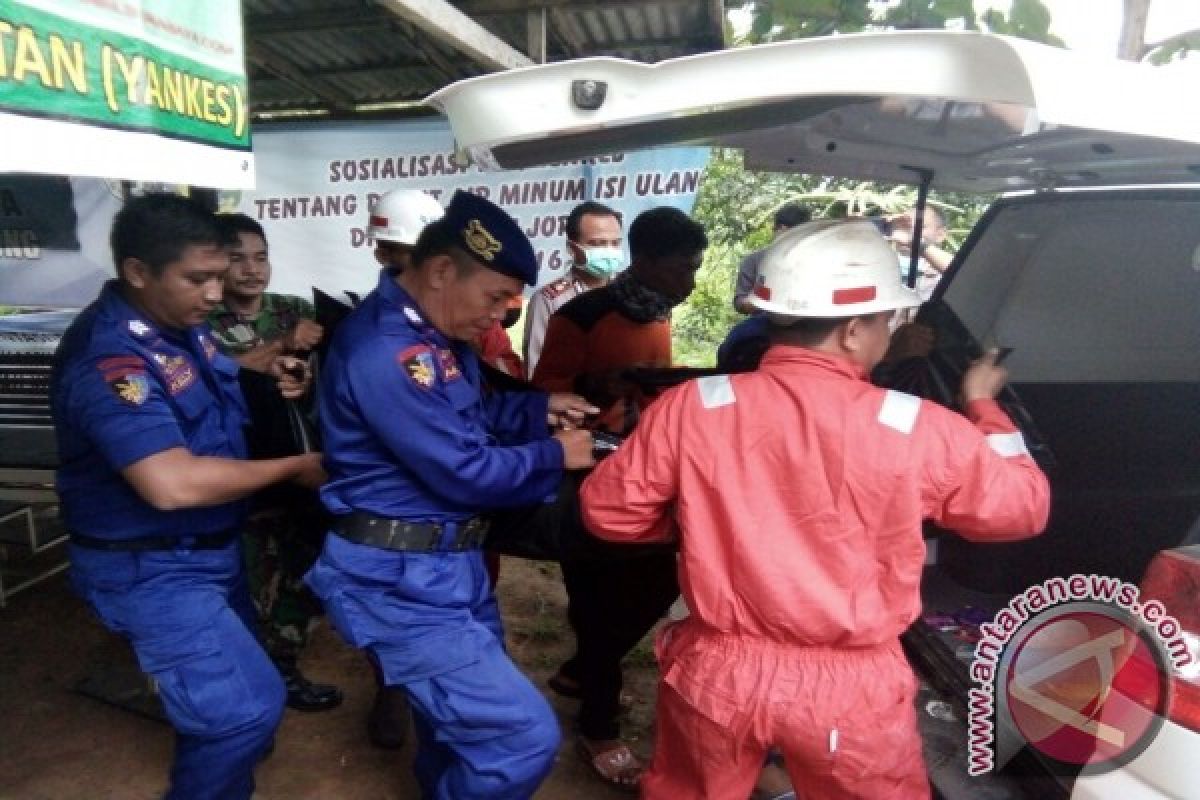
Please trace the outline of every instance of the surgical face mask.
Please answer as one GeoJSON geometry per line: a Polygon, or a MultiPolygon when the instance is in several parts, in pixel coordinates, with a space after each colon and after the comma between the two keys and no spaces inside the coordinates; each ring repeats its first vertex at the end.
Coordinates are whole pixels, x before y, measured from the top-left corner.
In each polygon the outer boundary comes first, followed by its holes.
{"type": "Polygon", "coordinates": [[[586,260],[582,267],[586,272],[597,277],[608,278],[618,272],[623,262],[623,251],[619,248],[607,247],[584,248],[586,260]]]}

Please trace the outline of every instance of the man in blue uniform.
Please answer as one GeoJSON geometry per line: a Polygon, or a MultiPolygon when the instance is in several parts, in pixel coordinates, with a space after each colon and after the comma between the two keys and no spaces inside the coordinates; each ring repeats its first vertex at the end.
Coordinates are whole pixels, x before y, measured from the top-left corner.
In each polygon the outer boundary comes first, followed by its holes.
{"type": "Polygon", "coordinates": [[[443,218],[426,226],[416,243],[412,267],[398,273],[383,271],[377,287],[337,329],[318,392],[330,482],[321,490],[324,503],[339,519],[308,579],[342,636],[377,659],[387,684],[402,686],[410,697],[419,743],[415,772],[427,798],[529,798],[552,767],[560,738],[556,721],[546,701],[506,656],[497,608],[480,549],[486,527],[483,512],[541,504],[556,493],[566,470],[592,466],[592,436],[574,426],[594,409],[577,395],[490,391],[481,385],[479,362],[469,343],[504,316],[508,301],[536,280],[537,264],[531,246],[514,220],[492,203],[469,193],[456,192],[443,218]],[[548,418],[571,427],[549,436],[548,418]]]}
{"type": "MultiPolygon", "coordinates": [[[[271,484],[291,479],[314,488],[323,480],[319,454],[247,462],[244,438],[245,409],[236,378],[237,364],[218,352],[204,319],[220,299],[228,261],[223,234],[212,214],[186,197],[151,195],[129,201],[114,220],[111,241],[119,278],[106,284],[97,300],[79,315],[58,347],[52,379],[52,402],[61,462],[56,481],[69,534],[74,585],[107,626],[130,640],[143,669],[156,679],[167,716],[177,732],[169,800],[244,800],[253,792],[253,768],[266,749],[281,716],[285,694],[280,677],[254,636],[255,617],[241,564],[239,535],[246,508],[241,499],[271,484]]],[[[284,377],[283,370],[303,368],[303,362],[281,356],[272,368],[287,396],[301,395],[308,380],[284,377]]]]}

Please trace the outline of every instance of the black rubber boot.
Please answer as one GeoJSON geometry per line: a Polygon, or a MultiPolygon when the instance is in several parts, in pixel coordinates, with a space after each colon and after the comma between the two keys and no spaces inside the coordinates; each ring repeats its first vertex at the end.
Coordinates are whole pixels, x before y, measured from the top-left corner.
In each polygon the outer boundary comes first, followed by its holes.
{"type": "Polygon", "coordinates": [[[302,674],[294,662],[277,661],[276,665],[284,681],[287,694],[286,704],[289,709],[305,712],[318,712],[332,710],[342,704],[343,696],[340,690],[334,685],[311,682],[302,674]]]}

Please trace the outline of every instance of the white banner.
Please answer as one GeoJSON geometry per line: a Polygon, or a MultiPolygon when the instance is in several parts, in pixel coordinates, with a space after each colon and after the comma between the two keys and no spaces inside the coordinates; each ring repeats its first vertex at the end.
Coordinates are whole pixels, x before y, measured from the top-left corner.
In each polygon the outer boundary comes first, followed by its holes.
{"type": "MultiPolygon", "coordinates": [[[[646,208],[668,204],[690,213],[708,152],[706,148],[676,148],[615,155],[590,161],[517,171],[488,173],[458,166],[451,156],[452,138],[444,121],[432,120],[370,124],[319,124],[297,129],[254,132],[260,187],[255,191],[222,190],[219,202],[223,211],[240,210],[261,222],[267,235],[274,272],[270,291],[310,297],[313,285],[335,296],[346,290],[361,294],[374,287],[379,271],[365,234],[370,200],[389,189],[407,187],[426,190],[445,204],[456,188],[484,193],[507,209],[528,232],[542,262],[542,283],[565,273],[567,257],[563,229],[566,214],[578,203],[591,198],[615,208],[627,222],[646,208]]],[[[120,183],[93,179],[0,174],[0,305],[79,307],[93,300],[102,282],[114,274],[107,239],[113,216],[120,207],[120,183]]]]}
{"type": "Polygon", "coordinates": [[[255,131],[255,144],[259,182],[254,192],[221,192],[221,210],[237,209],[260,221],[267,235],[274,274],[270,290],[306,296],[314,285],[329,293],[370,291],[379,274],[366,233],[369,205],[379,195],[396,187],[426,190],[445,206],[455,189],[471,190],[494,200],[516,218],[529,235],[542,265],[541,283],[564,274],[568,260],[563,229],[566,215],[576,204],[590,199],[609,205],[622,214],[626,225],[641,211],[665,204],[691,212],[708,148],[666,148],[517,171],[481,172],[474,166],[460,167],[453,158],[453,141],[447,124],[441,118],[407,122],[311,126],[295,130],[255,131]]]}

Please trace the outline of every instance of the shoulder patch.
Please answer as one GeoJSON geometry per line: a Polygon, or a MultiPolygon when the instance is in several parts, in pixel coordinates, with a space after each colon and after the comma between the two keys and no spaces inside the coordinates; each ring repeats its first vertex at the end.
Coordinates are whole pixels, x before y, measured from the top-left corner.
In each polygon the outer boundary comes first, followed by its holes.
{"type": "Polygon", "coordinates": [[[145,403],[149,395],[149,382],[144,372],[130,372],[123,375],[112,375],[108,383],[115,395],[122,401],[130,405],[139,406],[145,403]]]}
{"type": "Polygon", "coordinates": [[[187,389],[195,382],[196,375],[191,363],[182,355],[171,356],[163,353],[153,352],[152,357],[159,368],[167,384],[170,394],[176,395],[187,389]]]}
{"type": "Polygon", "coordinates": [[[115,356],[100,360],[97,364],[97,368],[105,377],[107,382],[111,373],[123,374],[130,371],[137,372],[145,372],[145,364],[141,359],[135,356],[115,356]]]}
{"type": "Polygon", "coordinates": [[[565,278],[561,278],[551,283],[544,287],[541,291],[545,294],[548,299],[554,299],[570,289],[573,284],[565,278]]]}
{"type": "Polygon", "coordinates": [[[438,358],[442,374],[444,381],[449,382],[461,378],[462,374],[458,362],[457,358],[451,350],[444,348],[439,348],[438,353],[438,358]]]}
{"type": "Polygon", "coordinates": [[[434,355],[430,347],[426,345],[415,345],[400,352],[396,355],[396,359],[411,380],[423,389],[431,389],[436,379],[434,355]]]}

